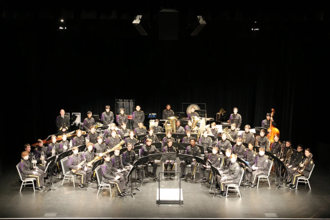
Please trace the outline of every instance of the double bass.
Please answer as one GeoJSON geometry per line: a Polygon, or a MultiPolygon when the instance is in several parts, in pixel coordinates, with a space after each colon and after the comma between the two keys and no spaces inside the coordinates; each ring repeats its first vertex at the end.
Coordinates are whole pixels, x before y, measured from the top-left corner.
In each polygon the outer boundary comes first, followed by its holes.
{"type": "MultiPolygon", "coordinates": [[[[270,122],[270,126],[267,131],[268,131],[267,137],[268,137],[270,144],[271,147],[272,143],[274,143],[274,139],[275,135],[279,135],[280,134],[279,130],[275,127],[273,126],[272,121],[271,119],[270,122]]],[[[275,111],[274,109],[271,109],[272,113],[271,111],[271,118],[273,118],[275,111]]]]}

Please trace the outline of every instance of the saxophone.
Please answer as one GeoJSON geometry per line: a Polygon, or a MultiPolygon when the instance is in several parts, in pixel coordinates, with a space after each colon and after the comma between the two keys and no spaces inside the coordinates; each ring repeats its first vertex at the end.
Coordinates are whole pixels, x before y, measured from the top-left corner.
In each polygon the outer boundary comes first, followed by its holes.
{"type": "Polygon", "coordinates": [[[289,164],[291,161],[291,157],[293,153],[293,150],[290,146],[290,148],[287,152],[284,162],[284,164],[289,164]]]}
{"type": "Polygon", "coordinates": [[[296,170],[301,174],[303,174],[303,172],[306,167],[311,160],[313,156],[312,154],[307,158],[306,159],[304,162],[300,162],[299,166],[300,168],[296,170]],[[301,164],[304,164],[303,167],[300,167],[301,164]]]}
{"type": "MultiPolygon", "coordinates": [[[[72,173],[76,174],[78,171],[82,169],[82,167],[79,168],[70,170],[72,171],[72,173]]],[[[86,159],[84,159],[80,164],[79,162],[78,166],[81,166],[85,163],[86,159]]]]}

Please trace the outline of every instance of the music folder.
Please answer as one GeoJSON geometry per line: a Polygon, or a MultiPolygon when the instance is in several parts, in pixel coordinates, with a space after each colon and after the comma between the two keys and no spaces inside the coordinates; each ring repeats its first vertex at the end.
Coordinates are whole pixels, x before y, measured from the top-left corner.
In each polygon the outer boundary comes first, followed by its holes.
{"type": "Polygon", "coordinates": [[[172,136],[173,138],[182,140],[185,135],[186,134],[178,133],[172,133],[172,136]]]}
{"type": "Polygon", "coordinates": [[[175,152],[169,152],[167,153],[163,153],[162,156],[161,160],[164,161],[168,160],[172,160],[175,161],[177,156],[177,153],[175,152]]]}
{"type": "Polygon", "coordinates": [[[136,137],[139,141],[143,140],[146,136],[148,134],[143,134],[141,135],[137,135],[136,137]]]}
{"type": "Polygon", "coordinates": [[[220,170],[212,165],[211,166],[211,170],[214,176],[218,176],[217,175],[221,176],[220,171],[220,170]]]}
{"type": "Polygon", "coordinates": [[[50,166],[50,164],[54,164],[55,159],[56,161],[57,156],[55,155],[56,156],[52,156],[48,158],[47,159],[47,163],[44,173],[48,173],[47,172],[50,166]]]}
{"type": "Polygon", "coordinates": [[[148,161],[151,161],[160,160],[162,156],[162,153],[158,153],[156,154],[152,154],[148,156],[148,161]]]}
{"type": "Polygon", "coordinates": [[[204,158],[199,157],[195,157],[195,158],[198,164],[199,163],[205,165],[206,165],[206,163],[204,159],[204,158]]]}
{"type": "Polygon", "coordinates": [[[163,132],[159,133],[155,133],[159,140],[162,141],[165,136],[166,138],[166,134],[163,132]]]}
{"type": "Polygon", "coordinates": [[[191,162],[194,157],[192,155],[184,154],[178,154],[179,159],[184,161],[191,162]]]}

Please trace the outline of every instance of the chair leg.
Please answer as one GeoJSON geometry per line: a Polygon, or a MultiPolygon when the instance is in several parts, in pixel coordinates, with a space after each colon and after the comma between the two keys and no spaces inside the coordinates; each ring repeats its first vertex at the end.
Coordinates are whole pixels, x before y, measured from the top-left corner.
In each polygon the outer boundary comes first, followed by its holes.
{"type": "Polygon", "coordinates": [[[99,194],[100,188],[103,186],[99,186],[98,189],[97,196],[99,194]]]}
{"type": "Polygon", "coordinates": [[[21,183],[20,192],[21,192],[23,185],[24,182],[21,183]]]}
{"type": "Polygon", "coordinates": [[[111,187],[112,189],[111,185],[111,183],[109,188],[110,192],[110,197],[112,197],[112,190],[111,187]]]}
{"type": "Polygon", "coordinates": [[[75,178],[76,177],[72,176],[73,185],[75,188],[75,178]]]}
{"type": "MultiPolygon", "coordinates": [[[[299,179],[297,177],[296,181],[296,185],[295,189],[299,189],[298,188],[299,179]]],[[[305,184],[306,184],[306,183],[305,182],[305,184]]]]}
{"type": "Polygon", "coordinates": [[[257,188],[259,188],[259,182],[260,178],[258,176],[257,188]]]}
{"type": "Polygon", "coordinates": [[[310,190],[311,190],[311,188],[309,180],[307,180],[308,185],[310,190]]]}
{"type": "Polygon", "coordinates": [[[64,181],[66,178],[66,176],[64,175],[62,183],[62,187],[64,182],[64,181]]]}
{"type": "Polygon", "coordinates": [[[230,187],[226,187],[226,198],[228,195],[228,188],[230,187]]]}
{"type": "Polygon", "coordinates": [[[35,188],[34,181],[32,181],[33,189],[35,193],[35,188]]]}
{"type": "Polygon", "coordinates": [[[241,199],[241,195],[240,190],[238,185],[237,190],[240,197],[241,199]]]}
{"type": "Polygon", "coordinates": [[[269,178],[268,176],[267,178],[269,186],[269,188],[271,188],[269,178]]]}

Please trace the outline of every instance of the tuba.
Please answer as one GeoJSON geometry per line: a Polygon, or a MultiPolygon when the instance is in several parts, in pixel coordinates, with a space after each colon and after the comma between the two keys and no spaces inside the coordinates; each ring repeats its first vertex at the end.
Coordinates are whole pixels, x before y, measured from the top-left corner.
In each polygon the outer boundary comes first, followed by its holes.
{"type": "Polygon", "coordinates": [[[167,133],[169,131],[173,132],[171,133],[176,133],[176,125],[177,117],[173,116],[169,117],[168,118],[165,122],[165,133],[167,133]]]}
{"type": "Polygon", "coordinates": [[[195,116],[193,116],[192,119],[193,120],[192,123],[191,130],[195,130],[196,128],[197,123],[202,120],[200,119],[202,118],[195,116]]]}

